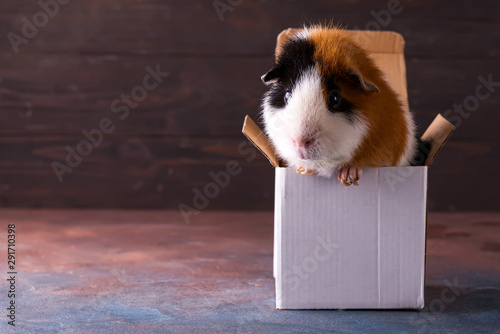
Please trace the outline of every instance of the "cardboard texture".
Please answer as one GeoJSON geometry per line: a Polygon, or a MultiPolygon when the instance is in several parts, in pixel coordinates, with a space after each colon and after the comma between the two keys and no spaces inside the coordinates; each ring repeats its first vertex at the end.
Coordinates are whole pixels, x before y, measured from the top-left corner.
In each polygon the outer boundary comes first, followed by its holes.
{"type": "MultiPolygon", "coordinates": [[[[454,130],[453,126],[439,114],[421,138],[430,141],[432,148],[423,167],[388,167],[365,169],[359,187],[345,187],[335,178],[298,175],[294,168],[285,168],[280,162],[269,140],[254,122],[247,115],[242,131],[263,153],[276,168],[275,195],[274,276],[276,280],[276,307],[280,309],[394,309],[418,309],[424,307],[424,288],[426,228],[427,178],[428,168],[439,150],[454,130]]],[[[407,106],[406,75],[403,51],[405,42],[400,34],[389,32],[352,31],[353,36],[368,50],[391,84],[407,106]]],[[[280,53],[280,46],[295,29],[287,29],[278,36],[276,53],[280,53]]]]}
{"type": "Polygon", "coordinates": [[[401,170],[398,166],[365,170],[360,187],[344,187],[334,178],[313,177],[309,178],[299,175],[291,168],[276,168],[275,251],[276,307],[280,309],[383,308],[422,308],[424,303],[425,241],[427,167],[407,167],[405,177],[400,176],[401,170]]]}

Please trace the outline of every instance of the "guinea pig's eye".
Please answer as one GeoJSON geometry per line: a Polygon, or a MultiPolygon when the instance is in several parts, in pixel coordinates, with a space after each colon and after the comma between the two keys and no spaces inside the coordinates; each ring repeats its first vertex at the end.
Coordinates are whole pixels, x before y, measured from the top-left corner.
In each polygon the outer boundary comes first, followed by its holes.
{"type": "Polygon", "coordinates": [[[331,111],[333,111],[339,106],[340,102],[340,92],[338,91],[334,91],[330,93],[328,99],[328,109],[331,111]]]}
{"type": "Polygon", "coordinates": [[[288,90],[285,94],[284,98],[284,102],[287,103],[288,103],[288,102],[291,97],[291,94],[288,90]]]}

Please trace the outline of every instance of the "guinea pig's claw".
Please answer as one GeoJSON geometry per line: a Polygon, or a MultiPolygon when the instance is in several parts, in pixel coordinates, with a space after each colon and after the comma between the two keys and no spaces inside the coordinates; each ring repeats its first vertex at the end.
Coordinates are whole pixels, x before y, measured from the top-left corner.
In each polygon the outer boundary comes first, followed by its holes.
{"type": "Polygon", "coordinates": [[[316,174],[316,170],[310,170],[306,168],[300,167],[300,165],[297,169],[297,174],[308,175],[314,175],[316,174]]]}
{"type": "Polygon", "coordinates": [[[349,180],[346,180],[342,179],[341,181],[344,186],[349,186],[353,183],[349,180]]]}
{"type": "Polygon", "coordinates": [[[345,186],[349,186],[353,184],[356,186],[360,186],[358,182],[360,178],[361,172],[362,171],[360,168],[352,167],[344,167],[339,170],[338,176],[338,180],[345,186]]]}

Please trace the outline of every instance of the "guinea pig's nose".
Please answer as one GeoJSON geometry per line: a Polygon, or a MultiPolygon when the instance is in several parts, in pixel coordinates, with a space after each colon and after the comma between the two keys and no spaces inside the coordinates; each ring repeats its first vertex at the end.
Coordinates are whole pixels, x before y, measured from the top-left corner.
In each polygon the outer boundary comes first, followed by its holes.
{"type": "Polygon", "coordinates": [[[307,148],[311,146],[314,142],[314,138],[310,137],[309,138],[293,139],[292,140],[293,144],[297,147],[307,148]]]}

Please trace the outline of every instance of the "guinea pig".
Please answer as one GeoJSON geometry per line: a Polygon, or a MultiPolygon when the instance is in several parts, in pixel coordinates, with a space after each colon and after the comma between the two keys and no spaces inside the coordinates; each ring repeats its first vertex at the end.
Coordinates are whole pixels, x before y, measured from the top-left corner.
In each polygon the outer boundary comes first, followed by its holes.
{"type": "Polygon", "coordinates": [[[287,40],[278,47],[274,65],[261,79],[269,88],[262,100],[261,110],[265,131],[275,148],[278,155],[290,166],[297,167],[297,173],[330,177],[337,171],[337,179],[345,185],[358,184],[363,168],[387,166],[402,166],[411,165],[418,147],[412,115],[405,106],[364,49],[354,41],[349,31],[335,27],[313,26],[305,29],[288,30],[287,40]]]}

